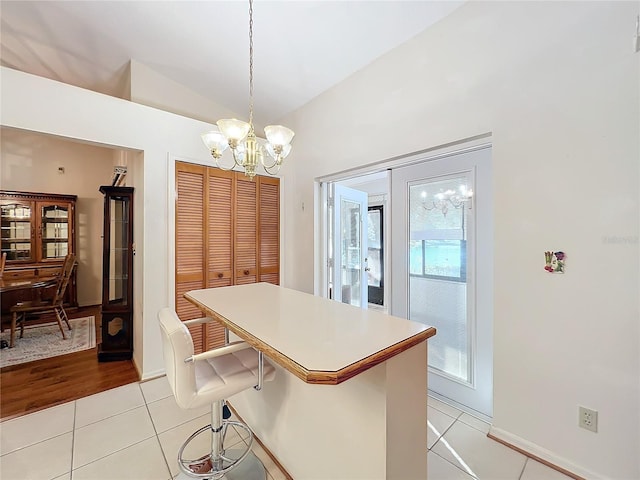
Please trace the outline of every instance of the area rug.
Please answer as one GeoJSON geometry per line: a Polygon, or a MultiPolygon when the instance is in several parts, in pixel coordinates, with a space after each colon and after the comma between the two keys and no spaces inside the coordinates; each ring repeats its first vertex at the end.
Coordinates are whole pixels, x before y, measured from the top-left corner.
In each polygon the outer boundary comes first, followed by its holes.
{"type": "MultiPolygon", "coordinates": [[[[67,338],[63,339],[57,323],[25,327],[23,338],[19,338],[19,329],[16,330],[15,348],[4,348],[0,350],[0,368],[4,367],[67,354],[93,348],[96,346],[95,326],[95,320],[93,316],[74,319],[70,319],[71,331],[63,324],[67,338]]],[[[10,331],[7,327],[1,335],[2,339],[8,342],[10,337],[10,331]]]]}

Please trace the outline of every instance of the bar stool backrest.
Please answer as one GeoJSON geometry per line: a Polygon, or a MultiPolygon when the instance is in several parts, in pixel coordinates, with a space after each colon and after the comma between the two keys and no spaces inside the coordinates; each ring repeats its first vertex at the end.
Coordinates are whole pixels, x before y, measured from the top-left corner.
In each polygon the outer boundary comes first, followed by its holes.
{"type": "Polygon", "coordinates": [[[161,330],[164,360],[167,377],[177,403],[182,408],[188,409],[196,399],[197,394],[195,372],[195,362],[185,362],[185,359],[194,355],[194,345],[189,331],[172,309],[165,307],[158,314],[161,330]]]}

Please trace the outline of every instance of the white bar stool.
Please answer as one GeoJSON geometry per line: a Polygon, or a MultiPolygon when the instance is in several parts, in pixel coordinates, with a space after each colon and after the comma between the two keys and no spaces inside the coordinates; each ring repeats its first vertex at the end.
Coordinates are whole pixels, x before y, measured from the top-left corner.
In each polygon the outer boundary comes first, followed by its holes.
{"type": "Polygon", "coordinates": [[[211,424],[196,431],[184,442],[178,453],[178,464],[181,471],[189,477],[203,479],[266,479],[266,473],[263,465],[252,452],[253,433],[245,423],[223,419],[224,399],[249,388],[261,389],[263,381],[273,380],[275,373],[274,367],[263,360],[262,352],[258,352],[245,342],[234,342],[225,346],[198,354],[194,354],[194,345],[187,325],[213,321],[210,317],[182,322],[171,308],[163,308],[158,314],[161,328],[166,374],[177,403],[183,409],[197,408],[206,404],[212,404],[211,424]],[[211,450],[206,455],[191,460],[183,458],[184,450],[198,435],[211,430],[211,450]],[[227,450],[224,445],[226,430],[229,424],[242,429],[248,433],[247,448],[227,450]]]}

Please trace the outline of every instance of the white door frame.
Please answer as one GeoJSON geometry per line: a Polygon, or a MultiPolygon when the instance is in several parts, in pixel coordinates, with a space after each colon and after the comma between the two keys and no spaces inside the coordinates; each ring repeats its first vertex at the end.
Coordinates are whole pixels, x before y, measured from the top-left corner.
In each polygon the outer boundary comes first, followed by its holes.
{"type": "Polygon", "coordinates": [[[409,319],[408,224],[408,185],[455,176],[467,176],[473,183],[472,187],[474,191],[469,228],[470,248],[467,252],[467,316],[470,327],[468,333],[471,362],[470,382],[467,383],[429,366],[429,389],[452,402],[465,406],[487,417],[491,417],[493,412],[493,232],[491,169],[491,148],[461,153],[397,169],[392,172],[392,240],[396,246],[392,252],[391,284],[394,288],[391,303],[391,314],[409,319]]]}
{"type": "MultiPolygon", "coordinates": [[[[314,294],[320,296],[328,298],[328,275],[329,247],[327,243],[328,226],[327,219],[329,193],[327,187],[329,183],[380,172],[429,160],[433,160],[464,152],[491,147],[491,133],[486,133],[441,145],[367,164],[353,168],[316,177],[314,183],[314,294]]],[[[393,290],[393,285],[389,281],[385,288],[385,294],[390,296],[393,290]]],[[[387,198],[386,210],[390,212],[392,207],[390,198],[387,198]]],[[[390,256],[393,246],[390,241],[385,247],[390,256]]]]}
{"type": "MultiPolygon", "coordinates": [[[[314,181],[314,230],[315,234],[314,245],[314,294],[328,298],[328,248],[327,241],[328,227],[327,223],[328,197],[327,185],[331,182],[339,181],[427,161],[435,160],[456,154],[488,148],[492,145],[491,133],[484,133],[476,136],[375,162],[353,168],[316,177],[314,181]]],[[[390,299],[393,294],[394,287],[391,281],[385,285],[385,294],[390,299]]],[[[389,257],[394,248],[390,238],[386,247],[389,257]]],[[[392,204],[390,196],[386,206],[387,212],[391,212],[392,204]]],[[[493,296],[482,300],[491,303],[491,309],[493,302],[493,296]]],[[[457,405],[464,410],[470,410],[463,405],[457,405]]],[[[386,272],[392,272],[389,267],[386,272]]],[[[387,215],[388,220],[392,215],[387,215]]]]}

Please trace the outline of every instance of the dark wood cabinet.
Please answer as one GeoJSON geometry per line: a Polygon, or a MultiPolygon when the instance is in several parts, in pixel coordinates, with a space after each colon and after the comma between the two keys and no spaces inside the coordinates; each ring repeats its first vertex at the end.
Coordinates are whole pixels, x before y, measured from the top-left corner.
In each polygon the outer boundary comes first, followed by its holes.
{"type": "Polygon", "coordinates": [[[103,259],[102,318],[101,332],[102,340],[98,350],[98,360],[103,361],[110,361],[131,359],[133,352],[133,199],[134,188],[129,187],[101,186],[100,190],[104,195],[103,259]]]}
{"type": "MultiPolygon", "coordinates": [[[[73,195],[64,195],[0,190],[0,217],[1,229],[0,234],[1,252],[6,254],[6,266],[2,277],[6,279],[23,279],[51,277],[59,274],[67,253],[76,253],[75,230],[75,212],[77,196],[73,195]]],[[[43,300],[48,298],[54,293],[44,290],[19,290],[2,293],[2,312],[7,314],[9,308],[19,301],[34,300],[36,295],[41,295],[43,300]]],[[[75,268],[66,291],[64,302],[66,306],[77,307],[76,270],[75,268]]]]}

